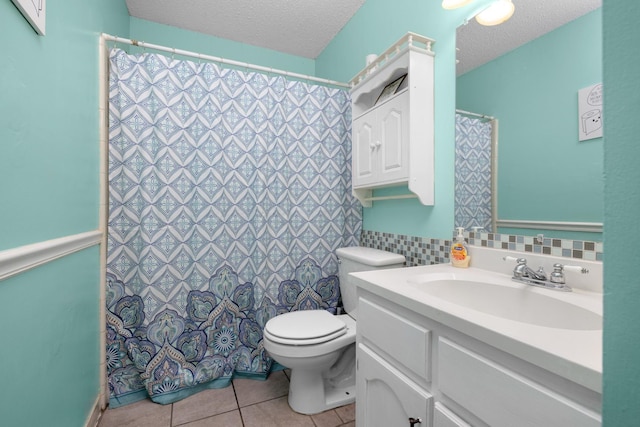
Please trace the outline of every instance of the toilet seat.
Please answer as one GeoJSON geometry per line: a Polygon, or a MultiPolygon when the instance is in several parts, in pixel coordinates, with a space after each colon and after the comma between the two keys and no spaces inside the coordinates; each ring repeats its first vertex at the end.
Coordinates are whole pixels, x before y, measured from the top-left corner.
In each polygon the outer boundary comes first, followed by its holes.
{"type": "Polygon", "coordinates": [[[283,314],[269,320],[265,326],[264,332],[270,340],[279,344],[301,346],[325,343],[343,335],[347,332],[347,326],[344,321],[325,310],[302,310],[283,314]]]}

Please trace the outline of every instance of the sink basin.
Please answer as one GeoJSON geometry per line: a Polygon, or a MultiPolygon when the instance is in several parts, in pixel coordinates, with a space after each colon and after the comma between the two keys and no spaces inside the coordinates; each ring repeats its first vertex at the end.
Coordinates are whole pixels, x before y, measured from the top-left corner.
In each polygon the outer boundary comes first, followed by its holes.
{"type": "Polygon", "coordinates": [[[429,295],[457,305],[487,314],[511,320],[545,327],[576,330],[602,330],[602,317],[598,314],[568,302],[545,295],[526,285],[520,286],[502,285],[470,280],[445,279],[425,280],[430,276],[426,275],[420,279],[408,280],[408,285],[429,295]]]}

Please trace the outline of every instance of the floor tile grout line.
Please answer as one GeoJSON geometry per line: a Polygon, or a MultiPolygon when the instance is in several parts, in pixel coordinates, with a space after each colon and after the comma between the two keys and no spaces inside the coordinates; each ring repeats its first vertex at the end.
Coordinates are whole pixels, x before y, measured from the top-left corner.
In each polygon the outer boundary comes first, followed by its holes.
{"type": "Polygon", "coordinates": [[[200,418],[187,421],[180,424],[173,425],[173,422],[171,426],[172,427],[178,427],[186,425],[194,422],[198,422],[204,420],[205,420],[216,417],[220,415],[227,414],[235,411],[239,411],[239,408],[238,408],[227,411],[225,411],[211,415],[200,418]]]}
{"type": "Polygon", "coordinates": [[[174,424],[173,417],[174,404],[171,404],[171,412],[170,427],[178,427],[194,422],[205,420],[214,417],[232,412],[237,410],[241,418],[242,426],[240,427],[244,427],[244,423],[240,409],[240,407],[235,387],[235,386],[232,380],[230,386],[232,388],[236,405],[236,408],[228,411],[224,411],[213,415],[202,418],[192,420],[179,424],[174,424]]]}
{"type": "Polygon", "coordinates": [[[233,388],[234,395],[236,402],[237,409],[239,414],[242,426],[243,427],[245,426],[243,417],[240,405],[237,394],[235,384],[232,380],[231,385],[233,388]]]}

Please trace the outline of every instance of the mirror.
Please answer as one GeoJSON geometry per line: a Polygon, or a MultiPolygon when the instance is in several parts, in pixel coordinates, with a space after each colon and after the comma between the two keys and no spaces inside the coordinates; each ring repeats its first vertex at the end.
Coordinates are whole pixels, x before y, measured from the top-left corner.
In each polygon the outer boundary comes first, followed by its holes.
{"type": "Polygon", "coordinates": [[[602,241],[603,195],[603,137],[598,137],[579,141],[581,123],[578,105],[578,93],[582,88],[602,87],[602,51],[601,0],[535,0],[512,0],[517,10],[509,21],[494,27],[483,27],[473,19],[457,29],[457,64],[456,109],[497,118],[497,156],[494,167],[497,207],[492,213],[498,229],[485,231],[521,235],[536,235],[540,233],[547,237],[592,241],[602,241]]]}

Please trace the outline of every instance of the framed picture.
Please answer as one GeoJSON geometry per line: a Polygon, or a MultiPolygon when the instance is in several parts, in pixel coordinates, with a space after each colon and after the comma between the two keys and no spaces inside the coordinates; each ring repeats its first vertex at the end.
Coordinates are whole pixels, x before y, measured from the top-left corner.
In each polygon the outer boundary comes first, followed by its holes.
{"type": "Polygon", "coordinates": [[[44,36],[45,32],[46,0],[12,0],[15,6],[18,8],[25,18],[38,34],[44,36]]]}
{"type": "Polygon", "coordinates": [[[405,74],[400,77],[385,86],[374,104],[375,105],[386,99],[396,93],[397,90],[400,86],[408,74],[405,74]]]}

